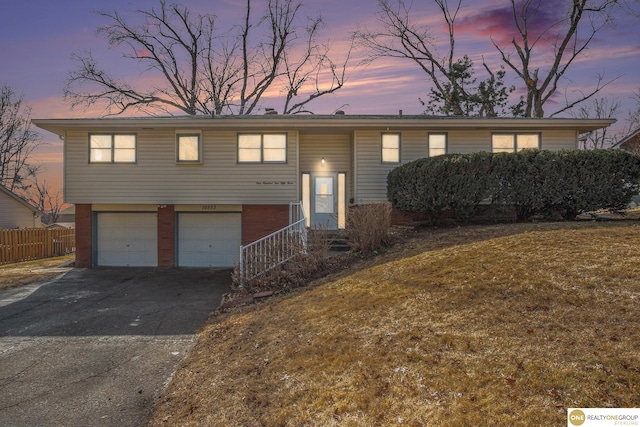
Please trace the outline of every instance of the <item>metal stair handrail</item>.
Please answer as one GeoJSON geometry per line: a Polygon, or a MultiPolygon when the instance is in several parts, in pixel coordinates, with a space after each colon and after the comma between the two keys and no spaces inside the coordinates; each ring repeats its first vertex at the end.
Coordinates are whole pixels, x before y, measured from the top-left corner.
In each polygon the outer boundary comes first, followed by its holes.
{"type": "Polygon", "coordinates": [[[238,275],[239,286],[283,264],[298,254],[306,252],[307,248],[307,233],[306,222],[302,202],[290,203],[289,210],[289,225],[249,244],[240,246],[240,255],[238,275]]]}

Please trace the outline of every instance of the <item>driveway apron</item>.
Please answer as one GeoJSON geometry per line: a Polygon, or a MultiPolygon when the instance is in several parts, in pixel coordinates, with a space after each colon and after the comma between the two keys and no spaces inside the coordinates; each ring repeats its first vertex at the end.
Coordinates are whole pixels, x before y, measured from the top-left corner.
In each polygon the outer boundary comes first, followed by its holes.
{"type": "Polygon", "coordinates": [[[222,294],[230,290],[230,270],[198,269],[98,268],[94,269],[71,269],[49,282],[0,291],[0,426],[143,426],[151,413],[155,401],[169,381],[179,362],[189,350],[198,331],[210,313],[219,305],[222,294]]]}

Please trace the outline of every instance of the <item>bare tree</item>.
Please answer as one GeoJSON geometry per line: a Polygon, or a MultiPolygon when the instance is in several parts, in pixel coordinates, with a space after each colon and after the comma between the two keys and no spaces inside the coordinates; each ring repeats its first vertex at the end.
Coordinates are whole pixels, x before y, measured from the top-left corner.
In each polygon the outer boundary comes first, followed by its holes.
{"type": "Polygon", "coordinates": [[[32,153],[41,143],[39,135],[31,127],[30,115],[31,111],[30,107],[23,106],[23,96],[17,96],[8,85],[4,84],[0,87],[0,184],[14,192],[22,192],[27,190],[29,186],[29,179],[35,176],[39,167],[29,164],[29,159],[32,153]]]}
{"type": "Polygon", "coordinates": [[[87,107],[105,101],[107,115],[117,115],[129,110],[151,113],[179,111],[190,115],[203,114],[251,114],[258,108],[263,97],[276,91],[279,83],[283,89],[285,102],[281,112],[288,114],[299,112],[312,100],[340,89],[345,83],[345,72],[349,56],[338,66],[330,60],[328,45],[317,42],[322,22],[322,18],[311,18],[303,26],[302,3],[298,0],[268,0],[265,13],[255,20],[251,0],[247,0],[243,22],[224,31],[218,28],[219,20],[213,15],[192,15],[187,7],[161,0],[158,8],[136,11],[143,21],[137,24],[130,23],[117,12],[100,12],[109,23],[99,29],[99,33],[104,34],[111,47],[125,49],[124,58],[134,60],[145,66],[144,73],[161,76],[161,84],[151,87],[136,86],[132,83],[114,78],[100,67],[90,53],[75,56],[78,68],[70,73],[65,86],[65,97],[74,106],[87,107]]]}
{"type": "MultiPolygon", "coordinates": [[[[579,57],[581,57],[600,30],[613,23],[613,12],[618,8],[628,9],[626,0],[576,0],[554,3],[553,10],[566,10],[557,20],[543,21],[543,12],[550,10],[550,3],[543,0],[510,0],[512,14],[517,34],[513,37],[508,46],[501,46],[497,41],[493,40],[494,45],[509,68],[515,72],[526,88],[527,93],[524,113],[526,117],[545,117],[545,105],[558,91],[563,79],[579,57]],[[554,53],[552,60],[547,64],[542,56],[548,54],[550,50],[554,53]]],[[[593,89],[587,93],[580,94],[577,99],[570,101],[563,107],[548,116],[553,116],[571,109],[578,104],[594,96],[606,86],[603,76],[598,76],[593,89]]]]}
{"type": "MultiPolygon", "coordinates": [[[[612,100],[605,98],[593,98],[589,104],[581,106],[577,111],[572,110],[571,115],[576,118],[607,119],[615,118],[620,112],[622,105],[619,100],[612,100]]],[[[603,149],[612,146],[615,142],[616,137],[611,128],[605,126],[605,128],[592,131],[581,136],[580,141],[582,149],[603,149]]]]}
{"type": "MultiPolygon", "coordinates": [[[[440,54],[437,47],[437,37],[433,36],[429,27],[414,23],[410,6],[403,0],[378,0],[380,29],[371,31],[367,29],[356,31],[356,39],[370,52],[364,63],[368,63],[384,57],[411,61],[424,72],[433,85],[429,95],[429,104],[419,99],[423,105],[427,105],[427,112],[449,115],[466,115],[494,116],[505,113],[509,95],[515,88],[505,86],[503,80],[505,73],[501,70],[494,73],[483,61],[483,66],[490,77],[480,82],[474,76],[473,63],[467,55],[456,57],[455,22],[462,5],[462,0],[453,0],[451,6],[449,0],[434,0],[446,29],[446,53],[440,54]]],[[[516,115],[518,110],[517,106],[511,109],[516,115]]]]}
{"type": "Polygon", "coordinates": [[[58,221],[60,212],[63,205],[62,195],[60,190],[54,193],[46,180],[40,181],[35,177],[33,181],[33,184],[26,196],[31,203],[42,213],[41,221],[46,224],[52,224],[58,221]]]}
{"type": "Polygon", "coordinates": [[[635,104],[635,106],[629,111],[628,116],[628,121],[627,134],[630,133],[636,129],[640,128],[640,87],[632,94],[632,99],[635,104]]]}

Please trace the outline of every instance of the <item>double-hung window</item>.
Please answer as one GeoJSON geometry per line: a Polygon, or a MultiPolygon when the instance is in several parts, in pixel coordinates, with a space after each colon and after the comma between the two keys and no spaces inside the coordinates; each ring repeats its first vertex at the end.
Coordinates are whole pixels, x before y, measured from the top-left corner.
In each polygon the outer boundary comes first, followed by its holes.
{"type": "Polygon", "coordinates": [[[137,158],[136,153],[136,147],[137,143],[135,134],[90,134],[89,139],[89,163],[136,163],[137,158]]]}
{"type": "Polygon", "coordinates": [[[400,163],[400,134],[383,133],[382,136],[382,163],[400,163]]]}
{"type": "Polygon", "coordinates": [[[287,163],[287,134],[238,134],[238,163],[287,163]]]}
{"type": "Polygon", "coordinates": [[[428,153],[429,157],[433,157],[446,154],[447,152],[447,133],[428,133],[428,153]]]}
{"type": "Polygon", "coordinates": [[[540,142],[541,138],[539,133],[501,133],[492,135],[492,152],[514,152],[526,149],[540,149],[540,142]]]}
{"type": "Polygon", "coordinates": [[[176,136],[176,163],[202,163],[202,158],[201,135],[197,133],[178,133],[176,136]]]}

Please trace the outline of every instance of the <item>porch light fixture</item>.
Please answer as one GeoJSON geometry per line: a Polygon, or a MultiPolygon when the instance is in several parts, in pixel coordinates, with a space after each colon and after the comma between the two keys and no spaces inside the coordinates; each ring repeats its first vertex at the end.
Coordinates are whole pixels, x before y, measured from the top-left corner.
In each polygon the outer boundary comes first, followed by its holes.
{"type": "Polygon", "coordinates": [[[324,167],[326,162],[324,156],[321,160],[321,164],[323,168],[324,167]]]}

